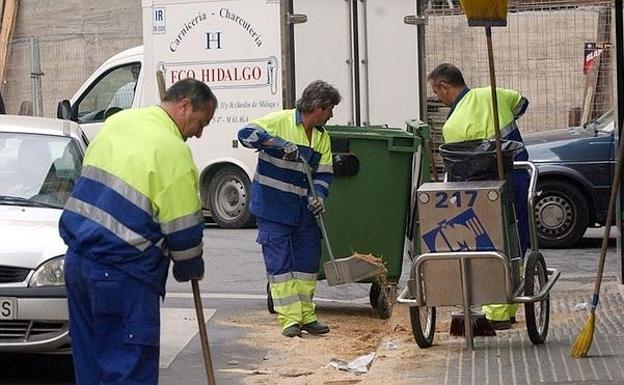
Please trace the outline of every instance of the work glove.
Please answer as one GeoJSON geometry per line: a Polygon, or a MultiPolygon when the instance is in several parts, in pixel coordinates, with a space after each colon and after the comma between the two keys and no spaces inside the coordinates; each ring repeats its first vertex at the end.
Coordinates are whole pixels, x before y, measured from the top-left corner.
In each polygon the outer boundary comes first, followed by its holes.
{"type": "Polygon", "coordinates": [[[296,161],[299,157],[299,150],[297,145],[291,142],[285,141],[285,143],[283,148],[284,156],[283,154],[283,159],[291,161],[296,161]]]}
{"type": "Polygon", "coordinates": [[[200,280],[203,279],[204,273],[204,261],[201,255],[187,260],[179,261],[174,261],[173,271],[173,275],[177,282],[185,282],[194,279],[200,280]]]}
{"type": "Polygon", "coordinates": [[[325,212],[324,202],[322,198],[318,197],[308,196],[308,203],[307,207],[315,216],[321,214],[325,212]]]}
{"type": "Polygon", "coordinates": [[[265,142],[264,147],[271,149],[279,149],[283,151],[283,159],[291,161],[296,161],[299,157],[299,150],[297,145],[291,142],[285,140],[279,137],[272,137],[269,141],[265,142]]]}

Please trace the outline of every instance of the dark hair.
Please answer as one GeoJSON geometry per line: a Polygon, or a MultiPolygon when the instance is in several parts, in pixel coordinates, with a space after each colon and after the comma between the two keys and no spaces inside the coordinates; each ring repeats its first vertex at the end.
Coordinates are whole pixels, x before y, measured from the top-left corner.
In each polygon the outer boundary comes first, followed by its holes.
{"type": "Polygon", "coordinates": [[[339,92],[336,88],[322,80],[316,80],[308,85],[304,90],[301,97],[296,104],[297,110],[304,113],[313,111],[315,108],[319,107],[323,109],[339,104],[341,100],[339,92]]]}
{"type": "Polygon", "coordinates": [[[461,72],[455,65],[448,63],[443,63],[439,65],[428,75],[427,79],[436,83],[444,82],[452,86],[461,87],[466,86],[465,81],[461,72]]]}
{"type": "Polygon", "coordinates": [[[209,102],[213,101],[215,109],[217,105],[217,98],[211,90],[209,86],[202,82],[191,78],[187,78],[178,81],[168,88],[163,99],[166,102],[178,102],[187,97],[191,102],[193,109],[198,109],[202,110],[206,108],[209,102]]]}

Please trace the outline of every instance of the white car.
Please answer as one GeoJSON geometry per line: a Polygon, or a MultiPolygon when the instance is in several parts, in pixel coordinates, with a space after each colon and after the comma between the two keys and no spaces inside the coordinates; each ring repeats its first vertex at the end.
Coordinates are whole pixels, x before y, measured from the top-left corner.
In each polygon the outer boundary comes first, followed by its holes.
{"type": "Polygon", "coordinates": [[[0,115],[0,352],[51,352],[66,351],[69,347],[67,302],[64,284],[63,261],[66,247],[59,235],[58,224],[64,203],[69,197],[80,172],[83,157],[88,141],[78,125],[66,120],[18,116],[0,115]]]}

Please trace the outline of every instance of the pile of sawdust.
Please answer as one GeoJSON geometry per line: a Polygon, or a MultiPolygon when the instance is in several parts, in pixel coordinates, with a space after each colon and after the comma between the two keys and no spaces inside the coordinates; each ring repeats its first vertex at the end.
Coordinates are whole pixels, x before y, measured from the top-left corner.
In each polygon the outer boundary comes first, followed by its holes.
{"type": "Polygon", "coordinates": [[[336,305],[331,305],[317,310],[320,319],[331,327],[331,332],[323,336],[312,336],[304,333],[302,338],[286,338],[281,335],[274,316],[265,311],[260,311],[249,314],[245,319],[234,319],[222,321],[230,326],[249,328],[249,333],[241,342],[255,348],[259,346],[267,348],[269,352],[259,367],[245,369],[249,375],[245,380],[246,384],[296,385],[329,384],[369,383],[367,379],[370,375],[357,375],[337,370],[329,365],[330,360],[334,358],[347,361],[372,352],[379,352],[372,367],[383,366],[383,362],[397,357],[405,361],[404,365],[421,365],[420,361],[440,353],[430,350],[422,350],[417,347],[412,336],[407,307],[400,305],[395,305],[392,319],[386,320],[374,318],[372,309],[363,305],[351,305],[347,308],[336,305]],[[384,351],[382,341],[393,340],[394,348],[390,351],[384,351]]]}

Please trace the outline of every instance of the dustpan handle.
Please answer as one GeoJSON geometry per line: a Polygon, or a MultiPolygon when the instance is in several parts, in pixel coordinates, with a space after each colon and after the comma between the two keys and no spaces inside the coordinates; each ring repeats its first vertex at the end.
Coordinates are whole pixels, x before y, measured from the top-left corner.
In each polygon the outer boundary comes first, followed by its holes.
{"type": "MultiPolygon", "coordinates": [[[[342,279],[340,275],[330,243],[324,223],[323,217],[322,213],[318,213],[315,217],[320,228],[322,233],[323,238],[325,241],[329,256],[333,265],[336,276],[339,281],[342,279]]],[[[318,197],[314,187],[313,178],[311,172],[311,168],[307,160],[300,156],[307,179],[309,185],[310,193],[316,200],[318,197]]]]}

